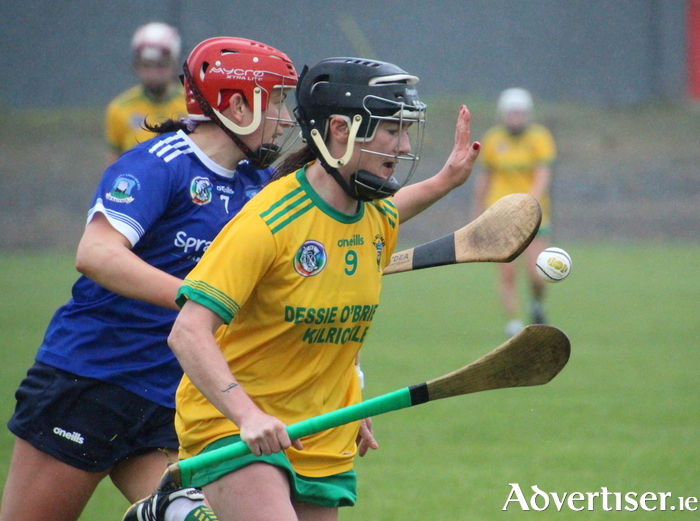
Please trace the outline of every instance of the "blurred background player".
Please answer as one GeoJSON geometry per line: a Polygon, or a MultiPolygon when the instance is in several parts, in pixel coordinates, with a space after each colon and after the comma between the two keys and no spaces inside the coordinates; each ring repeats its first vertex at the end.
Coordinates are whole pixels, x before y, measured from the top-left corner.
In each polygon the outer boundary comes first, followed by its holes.
{"type": "MultiPolygon", "coordinates": [[[[550,188],[552,173],[552,164],[556,157],[556,146],[550,131],[533,120],[533,102],[530,92],[520,88],[509,88],[500,94],[497,106],[498,123],[487,131],[482,141],[483,148],[480,157],[481,172],[475,181],[474,203],[474,217],[478,216],[500,198],[512,193],[528,193],[537,198],[542,207],[543,215],[540,230],[523,255],[531,296],[529,312],[532,323],[546,323],[543,303],[545,282],[537,275],[535,264],[537,256],[547,245],[551,226],[550,215],[550,188]]],[[[499,264],[500,281],[499,286],[500,301],[507,319],[506,334],[511,337],[523,328],[524,324],[520,317],[516,271],[520,261],[499,264]]]]}
{"type": "Polygon", "coordinates": [[[142,26],[135,32],[131,44],[133,55],[133,69],[141,82],[115,97],[107,107],[105,123],[105,134],[109,148],[107,163],[111,164],[119,155],[137,144],[152,138],[155,134],[144,127],[144,122],[147,118],[149,124],[155,124],[170,119],[178,120],[187,116],[183,87],[177,76],[181,46],[181,39],[176,29],[164,23],[154,22],[142,26]]]}

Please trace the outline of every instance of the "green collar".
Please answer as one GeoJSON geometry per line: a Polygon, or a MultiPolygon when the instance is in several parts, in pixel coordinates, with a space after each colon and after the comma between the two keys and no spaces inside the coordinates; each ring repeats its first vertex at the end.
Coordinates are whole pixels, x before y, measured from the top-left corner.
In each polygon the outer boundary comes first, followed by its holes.
{"type": "Polygon", "coordinates": [[[302,188],[307,194],[318,208],[330,217],[342,223],[349,224],[355,223],[361,220],[364,214],[365,206],[364,201],[358,201],[359,205],[357,213],[353,215],[348,215],[337,210],[328,204],[313,188],[310,184],[306,176],[306,169],[308,165],[305,165],[296,172],[296,178],[302,188]]]}

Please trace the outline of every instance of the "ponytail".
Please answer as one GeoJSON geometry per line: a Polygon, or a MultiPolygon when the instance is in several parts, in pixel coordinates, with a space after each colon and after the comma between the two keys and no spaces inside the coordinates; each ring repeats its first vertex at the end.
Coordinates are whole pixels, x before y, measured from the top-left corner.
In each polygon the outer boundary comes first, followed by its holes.
{"type": "Polygon", "coordinates": [[[149,131],[160,135],[165,133],[176,132],[181,130],[188,134],[192,133],[198,124],[190,119],[182,119],[178,120],[170,119],[164,121],[158,124],[151,124],[145,119],[142,126],[145,129],[149,131]]]}
{"type": "Polygon", "coordinates": [[[298,170],[308,163],[318,158],[308,145],[305,145],[304,147],[286,156],[280,164],[276,168],[271,180],[272,181],[279,179],[289,174],[298,170]]]}

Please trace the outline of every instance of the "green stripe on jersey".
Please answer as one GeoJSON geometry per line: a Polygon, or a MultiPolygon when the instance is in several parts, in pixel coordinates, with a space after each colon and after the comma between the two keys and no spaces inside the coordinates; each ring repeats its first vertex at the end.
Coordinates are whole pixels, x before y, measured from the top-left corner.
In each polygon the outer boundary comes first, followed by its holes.
{"type": "Polygon", "coordinates": [[[222,318],[228,324],[234,319],[241,306],[235,301],[219,290],[201,281],[185,279],[178,293],[177,302],[180,306],[184,305],[185,298],[192,300],[208,308],[222,318]]]}
{"type": "Polygon", "coordinates": [[[371,203],[377,210],[388,218],[388,221],[392,228],[395,227],[398,214],[395,206],[391,203],[387,201],[383,200],[377,200],[375,201],[371,201],[371,203]]]}
{"type": "Polygon", "coordinates": [[[268,208],[269,209],[259,215],[267,222],[266,217],[282,205],[291,199],[295,197],[304,190],[300,187],[299,187],[288,194],[268,208]]]}
{"type": "Polygon", "coordinates": [[[314,206],[311,200],[305,197],[304,201],[308,204],[301,208],[295,213],[291,215],[285,220],[275,226],[276,227],[271,228],[271,233],[274,234],[296,219],[298,217],[302,215],[308,211],[314,206]]]}
{"type": "Polygon", "coordinates": [[[278,201],[260,215],[273,234],[280,230],[313,207],[313,202],[301,187],[294,190],[278,201]]]}

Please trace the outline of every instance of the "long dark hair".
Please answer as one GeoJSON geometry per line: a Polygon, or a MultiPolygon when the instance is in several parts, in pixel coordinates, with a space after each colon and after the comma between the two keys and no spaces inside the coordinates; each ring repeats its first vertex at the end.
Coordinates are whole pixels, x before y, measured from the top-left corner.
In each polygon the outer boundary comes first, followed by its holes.
{"type": "Polygon", "coordinates": [[[277,167],[275,167],[275,172],[270,181],[276,180],[298,170],[306,164],[318,158],[308,145],[304,145],[304,147],[292,153],[287,155],[277,167]]]}
{"type": "Polygon", "coordinates": [[[145,118],[142,127],[149,131],[160,135],[165,133],[174,132],[181,130],[188,134],[190,134],[194,129],[196,125],[192,124],[188,124],[188,120],[182,119],[179,120],[169,119],[157,124],[151,124],[145,118]]]}

